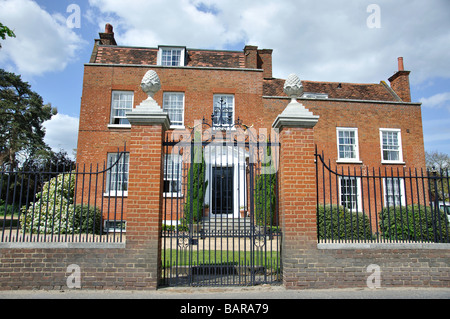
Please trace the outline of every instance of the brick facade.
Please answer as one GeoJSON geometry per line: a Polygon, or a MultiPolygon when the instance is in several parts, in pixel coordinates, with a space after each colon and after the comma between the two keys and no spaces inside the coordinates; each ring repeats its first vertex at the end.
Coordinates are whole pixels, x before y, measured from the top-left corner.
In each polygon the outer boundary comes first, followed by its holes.
{"type": "MultiPolygon", "coordinates": [[[[130,128],[113,127],[109,125],[111,113],[111,96],[113,90],[134,92],[134,107],[146,98],[139,86],[141,78],[150,68],[157,72],[161,80],[162,88],[153,98],[162,106],[164,92],[183,92],[185,101],[184,110],[184,126],[188,130],[194,126],[194,121],[205,118],[208,122],[213,111],[213,94],[233,94],[235,99],[235,119],[239,118],[245,125],[258,129],[269,129],[277,115],[281,113],[289,100],[279,89],[280,85],[272,80],[264,80],[264,72],[258,69],[215,69],[146,67],[88,64],[85,68],[84,90],[81,105],[80,123],[77,156],[78,163],[105,163],[108,153],[116,152],[131,142],[130,128]],[[263,95],[267,93],[275,94],[276,96],[263,95]]],[[[363,88],[364,95],[359,97],[370,100],[343,99],[340,91],[335,92],[330,88],[338,85],[312,83],[304,82],[305,90],[327,89],[331,96],[339,96],[339,98],[317,99],[301,99],[302,103],[315,114],[322,118],[314,132],[314,142],[320,151],[324,151],[326,158],[332,159],[332,164],[346,169],[386,167],[381,162],[380,135],[379,128],[392,128],[401,129],[403,159],[404,165],[394,167],[405,167],[421,168],[425,167],[424,150],[420,104],[395,101],[391,92],[385,90],[382,84],[363,88]],[[349,127],[358,129],[360,164],[347,164],[337,163],[337,127],[349,127]],[[372,101],[376,94],[379,94],[388,101],[372,101]]],[[[342,89],[347,91],[348,96],[355,97],[358,91],[345,83],[342,89]]]]}

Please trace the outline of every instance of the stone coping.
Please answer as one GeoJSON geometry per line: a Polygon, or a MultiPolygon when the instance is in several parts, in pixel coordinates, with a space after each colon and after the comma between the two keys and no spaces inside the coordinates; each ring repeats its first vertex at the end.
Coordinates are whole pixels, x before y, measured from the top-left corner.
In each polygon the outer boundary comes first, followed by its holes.
{"type": "Polygon", "coordinates": [[[122,249],[126,248],[126,242],[95,242],[91,243],[87,242],[83,243],[79,242],[25,242],[12,242],[10,243],[0,243],[0,249],[122,249]]]}
{"type": "Polygon", "coordinates": [[[378,249],[393,250],[430,249],[435,250],[450,250],[450,244],[444,243],[318,243],[316,247],[320,250],[353,250],[370,249],[374,250],[378,249]]]}

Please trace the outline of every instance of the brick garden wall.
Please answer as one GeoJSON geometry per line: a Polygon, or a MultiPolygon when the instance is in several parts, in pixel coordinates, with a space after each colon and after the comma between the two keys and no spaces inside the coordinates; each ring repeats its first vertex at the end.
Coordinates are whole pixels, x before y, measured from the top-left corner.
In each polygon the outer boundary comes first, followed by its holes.
{"type": "MultiPolygon", "coordinates": [[[[319,245],[319,249],[312,247],[306,250],[299,247],[293,255],[284,257],[283,263],[285,279],[284,284],[287,289],[311,289],[367,287],[367,279],[370,274],[367,269],[370,264],[380,265],[381,288],[396,287],[450,287],[450,249],[439,249],[371,248],[350,248],[346,249],[336,248],[325,249],[319,245]]],[[[154,289],[156,279],[151,277],[152,270],[148,268],[146,250],[134,250],[128,242],[126,248],[99,248],[83,249],[79,248],[27,249],[0,249],[0,290],[33,289],[67,289],[67,279],[70,274],[66,272],[69,265],[74,264],[81,266],[81,289],[121,289],[125,290],[154,289]]]]}
{"type": "Polygon", "coordinates": [[[67,266],[74,264],[80,266],[82,288],[91,289],[141,289],[149,286],[149,276],[145,259],[145,255],[134,254],[132,249],[113,248],[97,249],[65,248],[33,249],[21,248],[23,249],[0,249],[0,290],[30,289],[67,289],[67,279],[71,274],[67,272],[67,266]]]}
{"type": "Polygon", "coordinates": [[[322,244],[317,248],[305,249],[298,247],[294,254],[286,257],[283,261],[283,265],[290,264],[294,265],[289,269],[284,268],[286,278],[284,284],[287,289],[314,289],[367,287],[367,279],[373,273],[368,271],[369,265],[376,265],[380,267],[380,280],[381,288],[404,287],[450,287],[450,250],[448,244],[444,244],[441,248],[430,249],[422,248],[407,248],[399,244],[383,248],[366,248],[367,245],[360,244],[345,248],[334,248],[328,244],[322,244]]]}

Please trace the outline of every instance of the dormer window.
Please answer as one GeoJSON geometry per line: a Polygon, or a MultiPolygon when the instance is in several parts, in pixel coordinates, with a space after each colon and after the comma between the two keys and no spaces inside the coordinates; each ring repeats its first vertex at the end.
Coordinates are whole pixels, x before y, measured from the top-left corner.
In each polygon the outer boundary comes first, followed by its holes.
{"type": "Polygon", "coordinates": [[[186,50],[185,47],[166,47],[161,46],[159,47],[158,60],[158,65],[165,66],[184,66],[185,64],[185,54],[186,50]]]}

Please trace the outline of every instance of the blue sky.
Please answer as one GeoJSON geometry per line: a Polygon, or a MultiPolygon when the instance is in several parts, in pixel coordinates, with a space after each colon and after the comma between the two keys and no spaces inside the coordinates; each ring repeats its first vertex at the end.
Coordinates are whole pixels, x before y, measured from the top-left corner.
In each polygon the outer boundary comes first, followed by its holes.
{"type": "Polygon", "coordinates": [[[15,31],[17,38],[1,41],[0,67],[21,75],[46,102],[58,108],[59,114],[46,124],[47,131],[46,142],[55,149],[65,149],[70,155],[76,144],[84,66],[89,60],[95,39],[107,23],[112,23],[118,45],[155,46],[162,44],[172,44],[198,48],[242,50],[245,44],[273,49],[274,77],[284,78],[295,72],[303,80],[372,83],[386,81],[397,69],[397,57],[403,56],[406,69],[411,71],[411,88],[413,102],[423,102],[422,110],[425,144],[425,149],[450,154],[450,18],[450,0],[332,0],[312,1],[286,0],[282,1],[268,0],[130,0],[58,0],[0,0],[0,21],[15,31]]]}

